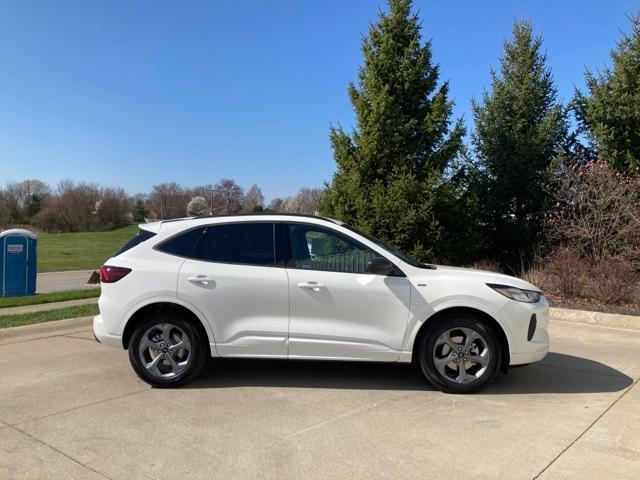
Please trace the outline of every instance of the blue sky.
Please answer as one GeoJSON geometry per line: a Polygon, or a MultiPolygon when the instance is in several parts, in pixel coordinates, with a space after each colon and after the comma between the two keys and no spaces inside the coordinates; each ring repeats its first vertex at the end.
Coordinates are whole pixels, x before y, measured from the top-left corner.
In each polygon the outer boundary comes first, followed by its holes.
{"type": "MultiPolygon", "coordinates": [[[[384,4],[383,0],[255,1],[176,2],[172,1],[3,1],[0,7],[0,183],[37,177],[53,184],[64,178],[99,182],[104,185],[124,187],[129,193],[148,192],[153,184],[172,180],[187,186],[217,182],[221,177],[233,178],[246,187],[258,182],[267,198],[293,194],[300,186],[321,186],[335,171],[327,135],[330,124],[353,125],[353,114],[346,95],[347,81],[354,79],[361,60],[361,38],[384,4]]],[[[422,15],[424,37],[433,41],[434,58],[441,66],[441,80],[449,79],[457,113],[471,128],[470,100],[488,86],[490,66],[497,66],[502,44],[516,19],[532,20],[535,30],[542,35],[561,99],[569,99],[575,86],[582,87],[585,67],[596,69],[608,63],[608,53],[628,24],[626,16],[640,9],[640,1],[565,0],[456,2],[416,0],[415,5],[422,15]]]]}

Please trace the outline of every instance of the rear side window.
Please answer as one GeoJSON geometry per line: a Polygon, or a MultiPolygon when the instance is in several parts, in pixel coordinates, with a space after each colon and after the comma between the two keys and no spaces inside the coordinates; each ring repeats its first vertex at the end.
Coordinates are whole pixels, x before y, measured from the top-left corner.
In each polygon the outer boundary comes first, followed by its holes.
{"type": "Polygon", "coordinates": [[[147,230],[139,229],[138,233],[121,247],[113,256],[113,258],[127,251],[145,241],[155,236],[156,234],[147,230]]]}
{"type": "Polygon", "coordinates": [[[184,257],[190,257],[194,256],[194,252],[198,246],[199,242],[202,238],[207,227],[201,227],[199,228],[192,229],[171,238],[156,248],[163,252],[184,257]]]}
{"type": "Polygon", "coordinates": [[[193,252],[192,256],[206,261],[263,266],[275,266],[274,237],[274,223],[232,223],[208,227],[197,251],[193,252]]]}

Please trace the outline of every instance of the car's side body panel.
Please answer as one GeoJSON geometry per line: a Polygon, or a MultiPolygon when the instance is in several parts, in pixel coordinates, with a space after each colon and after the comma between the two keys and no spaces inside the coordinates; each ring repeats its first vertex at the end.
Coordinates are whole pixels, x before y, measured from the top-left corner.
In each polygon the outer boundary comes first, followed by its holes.
{"type": "Polygon", "coordinates": [[[177,290],[179,298],[199,306],[206,315],[216,341],[217,354],[224,357],[261,357],[286,358],[289,316],[289,301],[287,273],[284,268],[215,263],[187,259],[180,270],[177,290]],[[212,280],[205,281],[198,280],[198,276],[206,276],[212,280]]]}
{"type": "Polygon", "coordinates": [[[102,292],[99,301],[100,311],[106,321],[105,326],[111,334],[122,334],[126,323],[139,308],[150,303],[159,302],[163,299],[176,299],[177,273],[184,262],[183,258],[167,255],[158,255],[147,245],[143,244],[131,251],[107,261],[108,264],[131,268],[131,272],[116,283],[105,283],[101,284],[102,292]]]}
{"type": "Polygon", "coordinates": [[[410,302],[410,292],[409,281],[404,277],[384,277],[379,275],[329,272],[288,269],[291,311],[289,334],[289,358],[341,359],[346,360],[394,361],[399,358],[406,328],[410,302]]]}

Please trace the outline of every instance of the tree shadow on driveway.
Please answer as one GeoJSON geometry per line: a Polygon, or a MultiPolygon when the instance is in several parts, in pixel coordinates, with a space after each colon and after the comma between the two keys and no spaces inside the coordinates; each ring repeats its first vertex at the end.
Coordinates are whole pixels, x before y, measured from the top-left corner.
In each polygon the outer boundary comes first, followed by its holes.
{"type": "MultiPolygon", "coordinates": [[[[183,388],[228,388],[252,386],[259,387],[316,388],[342,389],[426,391],[435,389],[424,378],[413,364],[352,362],[223,359],[211,360],[210,365],[198,379],[183,388]]],[[[552,352],[541,362],[524,367],[510,369],[507,375],[501,374],[481,393],[488,394],[600,393],[621,391],[632,384],[633,379],[616,369],[596,361],[565,354],[552,352]]]]}

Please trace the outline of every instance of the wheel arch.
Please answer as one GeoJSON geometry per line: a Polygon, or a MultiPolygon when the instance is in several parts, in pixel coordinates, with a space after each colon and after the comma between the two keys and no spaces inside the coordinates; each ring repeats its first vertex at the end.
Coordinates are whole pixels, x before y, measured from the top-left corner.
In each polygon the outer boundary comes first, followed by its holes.
{"type": "Polygon", "coordinates": [[[211,346],[214,342],[200,317],[193,311],[184,305],[169,301],[159,301],[147,304],[141,307],[132,314],[127,321],[122,336],[122,344],[124,349],[127,350],[129,341],[136,327],[152,314],[163,312],[169,312],[177,314],[183,317],[187,321],[195,326],[206,341],[206,345],[209,355],[211,354],[211,346]]]}
{"type": "Polygon", "coordinates": [[[441,318],[447,314],[456,313],[463,313],[475,316],[485,323],[495,333],[499,340],[501,349],[501,358],[500,369],[505,372],[508,368],[510,359],[510,351],[509,344],[506,333],[497,320],[487,313],[479,309],[471,307],[456,306],[447,308],[436,312],[424,321],[416,334],[411,348],[412,356],[412,361],[416,362],[419,345],[422,339],[427,333],[430,327],[441,318]]]}

